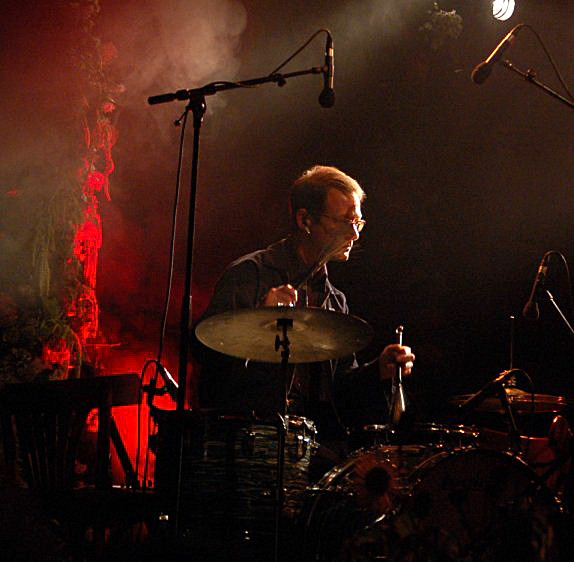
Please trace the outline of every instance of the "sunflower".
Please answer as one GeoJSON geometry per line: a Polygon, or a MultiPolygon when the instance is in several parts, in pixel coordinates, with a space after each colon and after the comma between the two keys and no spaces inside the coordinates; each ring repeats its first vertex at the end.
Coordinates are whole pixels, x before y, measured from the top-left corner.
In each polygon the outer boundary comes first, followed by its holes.
{"type": "Polygon", "coordinates": [[[359,505],[374,512],[379,516],[390,511],[393,505],[393,499],[395,494],[396,484],[396,479],[395,468],[389,459],[382,458],[372,453],[367,453],[356,461],[354,474],[353,487],[359,505]]]}

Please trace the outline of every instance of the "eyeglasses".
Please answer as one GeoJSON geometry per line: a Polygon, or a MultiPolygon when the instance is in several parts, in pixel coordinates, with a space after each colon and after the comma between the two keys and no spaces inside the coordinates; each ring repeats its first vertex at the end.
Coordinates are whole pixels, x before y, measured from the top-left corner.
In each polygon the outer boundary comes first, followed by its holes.
{"type": "Polygon", "coordinates": [[[361,232],[367,222],[363,219],[350,219],[333,217],[327,214],[322,214],[320,215],[330,219],[335,222],[339,224],[345,224],[356,228],[357,232],[361,232]]]}

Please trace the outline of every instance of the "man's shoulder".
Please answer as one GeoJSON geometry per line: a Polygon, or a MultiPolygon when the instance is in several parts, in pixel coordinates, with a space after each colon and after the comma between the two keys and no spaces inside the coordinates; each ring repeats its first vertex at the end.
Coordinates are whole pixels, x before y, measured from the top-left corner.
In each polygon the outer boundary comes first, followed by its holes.
{"type": "Polygon", "coordinates": [[[237,258],[228,264],[225,270],[231,270],[244,267],[247,264],[260,263],[264,254],[267,249],[260,249],[253,252],[244,255],[237,258]]]}
{"type": "Polygon", "coordinates": [[[287,239],[282,239],[265,248],[260,249],[244,255],[231,262],[227,267],[226,270],[240,270],[249,269],[254,266],[260,266],[262,265],[270,267],[279,266],[283,266],[283,257],[286,251],[287,239]]]}

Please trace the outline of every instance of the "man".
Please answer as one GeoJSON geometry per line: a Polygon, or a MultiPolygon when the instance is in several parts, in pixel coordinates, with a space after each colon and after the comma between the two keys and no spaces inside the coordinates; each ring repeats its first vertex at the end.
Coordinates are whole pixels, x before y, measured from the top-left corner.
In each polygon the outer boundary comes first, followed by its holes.
{"type": "MultiPolygon", "coordinates": [[[[346,261],[365,224],[360,207],[366,195],[356,180],[334,167],[315,166],[302,174],[293,184],[290,201],[293,232],[286,238],[264,249],[242,257],[230,264],[218,282],[212,300],[203,318],[234,309],[282,306],[311,306],[348,314],[348,308],[344,294],[333,286],[328,278],[327,261],[346,261]]],[[[286,380],[279,366],[234,359],[206,350],[201,353],[202,365],[200,388],[200,402],[203,407],[218,407],[252,411],[263,418],[285,411],[285,387],[288,389],[288,412],[308,417],[317,423],[320,443],[344,440],[348,426],[360,425],[363,411],[362,399],[377,391],[382,403],[384,395],[381,382],[394,376],[398,365],[402,366],[404,375],[409,375],[413,366],[414,356],[408,346],[393,344],[387,346],[375,361],[359,367],[354,357],[296,366],[286,380]]]]}

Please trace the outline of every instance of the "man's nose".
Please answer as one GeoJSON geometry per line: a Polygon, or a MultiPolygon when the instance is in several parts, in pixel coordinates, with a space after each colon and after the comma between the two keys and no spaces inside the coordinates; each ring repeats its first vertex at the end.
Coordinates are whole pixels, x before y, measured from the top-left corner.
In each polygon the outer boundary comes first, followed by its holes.
{"type": "Polygon", "coordinates": [[[353,223],[351,224],[352,232],[352,240],[358,240],[360,236],[359,228],[358,224],[353,223]]]}

